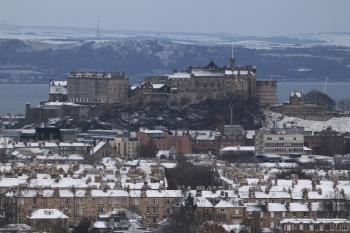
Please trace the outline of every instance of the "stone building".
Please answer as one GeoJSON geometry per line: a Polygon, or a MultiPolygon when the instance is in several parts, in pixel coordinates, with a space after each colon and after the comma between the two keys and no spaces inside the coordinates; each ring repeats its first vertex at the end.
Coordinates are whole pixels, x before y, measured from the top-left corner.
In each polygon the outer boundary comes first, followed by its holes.
{"type": "Polygon", "coordinates": [[[30,224],[35,230],[36,231],[40,232],[55,233],[59,233],[68,231],[69,226],[68,225],[68,217],[59,210],[57,209],[38,209],[31,213],[31,214],[28,218],[30,224]]]}
{"type": "Polygon", "coordinates": [[[70,116],[77,119],[85,120],[92,116],[92,110],[91,106],[83,105],[76,104],[68,102],[47,102],[43,103],[36,107],[31,107],[30,104],[26,104],[25,114],[25,118],[26,124],[36,123],[49,120],[51,118],[62,118],[65,116],[70,116]]]}
{"type": "MultiPolygon", "coordinates": [[[[83,189],[78,189],[73,188],[69,189],[47,189],[25,190],[21,191],[15,195],[17,213],[14,221],[20,223],[28,222],[27,216],[31,216],[41,209],[54,209],[63,213],[59,216],[64,216],[64,226],[77,224],[84,218],[88,218],[92,220],[97,220],[99,215],[113,209],[123,208],[136,210],[145,220],[146,226],[156,226],[159,221],[171,215],[173,204],[183,197],[181,190],[149,190],[145,188],[141,190],[117,190],[103,189],[105,190],[87,188],[83,189]]],[[[35,219],[31,217],[30,220],[35,219]]]]}
{"type": "Polygon", "coordinates": [[[67,81],[50,81],[49,88],[49,102],[63,102],[67,101],[67,81]]]}
{"type": "Polygon", "coordinates": [[[123,74],[118,73],[114,72],[71,72],[67,79],[68,91],[68,100],[71,102],[85,104],[107,104],[121,102],[128,100],[129,85],[129,81],[128,77],[123,74]]]}
{"type": "Polygon", "coordinates": [[[217,66],[212,60],[205,67],[193,67],[191,66],[187,69],[180,72],[176,71],[169,75],[165,76],[149,77],[145,79],[153,83],[161,83],[169,85],[171,91],[170,98],[172,100],[183,102],[187,100],[194,100],[196,99],[201,100],[209,98],[223,98],[232,95],[241,97],[245,99],[250,98],[256,98],[256,79],[255,75],[256,71],[255,67],[251,65],[240,66],[236,66],[234,59],[230,59],[229,65],[222,67],[217,66]]]}
{"type": "Polygon", "coordinates": [[[112,156],[114,151],[110,143],[104,141],[100,141],[91,149],[90,154],[90,162],[93,163],[97,163],[95,162],[100,161],[104,158],[108,156],[112,156]]]}
{"type": "Polygon", "coordinates": [[[335,219],[324,219],[302,218],[286,218],[282,220],[281,219],[280,225],[278,231],[279,233],[298,232],[303,232],[307,233],[314,232],[327,232],[332,233],[349,232],[350,228],[350,221],[347,219],[333,218],[335,219]]]}
{"type": "Polygon", "coordinates": [[[137,137],[116,137],[114,141],[111,142],[111,144],[115,152],[117,157],[124,159],[135,159],[137,158],[139,154],[138,152],[139,146],[137,137]]]}
{"type": "Polygon", "coordinates": [[[277,95],[277,81],[275,80],[257,80],[256,83],[256,95],[258,102],[261,107],[266,107],[278,104],[277,95]]]}
{"type": "Polygon", "coordinates": [[[327,130],[323,130],[319,132],[315,132],[311,135],[305,135],[305,145],[311,148],[314,154],[321,155],[329,156],[333,156],[339,154],[344,154],[344,146],[345,142],[344,135],[341,134],[335,131],[330,128],[325,129],[327,130]]]}
{"type": "Polygon", "coordinates": [[[304,154],[304,128],[274,128],[270,130],[264,129],[258,130],[256,133],[256,146],[255,144],[256,151],[256,155],[269,154],[285,155],[294,156],[299,156],[304,154]]]}
{"type": "Polygon", "coordinates": [[[304,119],[309,120],[314,120],[321,121],[328,120],[332,117],[331,115],[326,113],[326,109],[324,107],[315,105],[313,104],[306,104],[304,103],[304,99],[303,92],[301,91],[292,91],[290,94],[289,102],[279,105],[271,106],[270,109],[271,111],[275,112],[291,117],[295,117],[304,119]]]}

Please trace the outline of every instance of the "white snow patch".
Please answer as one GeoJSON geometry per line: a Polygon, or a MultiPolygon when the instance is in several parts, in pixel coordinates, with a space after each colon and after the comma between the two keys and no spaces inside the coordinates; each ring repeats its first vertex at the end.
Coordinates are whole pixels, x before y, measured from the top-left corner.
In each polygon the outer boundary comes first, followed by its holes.
{"type": "Polygon", "coordinates": [[[312,71],[312,69],[308,68],[298,68],[297,71],[300,72],[305,72],[312,71]]]}
{"type": "Polygon", "coordinates": [[[324,130],[325,130],[329,127],[330,127],[334,130],[342,133],[349,132],[350,132],[350,117],[340,117],[338,118],[334,117],[330,119],[327,121],[322,121],[306,120],[294,117],[290,117],[280,114],[272,112],[265,112],[266,118],[266,123],[268,127],[272,127],[273,125],[273,121],[276,119],[279,125],[283,125],[285,123],[289,123],[293,126],[304,127],[306,131],[310,131],[317,132],[324,130]]]}

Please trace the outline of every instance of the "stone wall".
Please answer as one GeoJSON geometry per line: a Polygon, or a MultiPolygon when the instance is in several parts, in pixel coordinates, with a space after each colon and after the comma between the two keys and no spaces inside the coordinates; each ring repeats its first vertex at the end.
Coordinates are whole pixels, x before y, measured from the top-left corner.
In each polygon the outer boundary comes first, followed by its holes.
{"type": "Polygon", "coordinates": [[[277,95],[277,81],[275,80],[257,80],[256,83],[256,96],[260,106],[262,107],[266,107],[278,104],[277,95]]]}
{"type": "Polygon", "coordinates": [[[291,117],[295,117],[307,120],[325,121],[329,120],[332,116],[326,113],[325,109],[321,107],[317,106],[310,105],[296,106],[290,105],[286,104],[288,105],[279,105],[270,107],[270,110],[274,112],[278,113],[291,117]]]}

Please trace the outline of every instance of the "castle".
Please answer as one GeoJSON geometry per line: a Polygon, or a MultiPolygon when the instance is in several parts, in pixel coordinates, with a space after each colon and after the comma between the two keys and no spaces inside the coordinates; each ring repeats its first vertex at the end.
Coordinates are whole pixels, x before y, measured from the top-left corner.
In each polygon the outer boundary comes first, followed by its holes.
{"type": "MultiPolygon", "coordinates": [[[[180,101],[186,99],[194,100],[213,99],[223,98],[230,95],[235,96],[239,96],[245,99],[252,98],[256,98],[256,68],[250,65],[242,66],[236,66],[234,58],[231,58],[229,64],[223,67],[218,67],[212,60],[204,67],[190,67],[184,71],[179,72],[175,71],[168,75],[149,77],[145,78],[145,82],[149,82],[153,84],[166,84],[170,89],[170,100],[180,101]]],[[[141,83],[141,90],[143,87],[141,83]]]]}
{"type": "Polygon", "coordinates": [[[92,105],[121,103],[134,104],[150,104],[187,103],[193,101],[201,101],[207,99],[219,99],[227,97],[237,97],[243,100],[251,99],[256,100],[261,107],[266,107],[277,104],[276,86],[276,81],[268,80],[256,80],[256,67],[252,65],[236,66],[234,58],[231,58],[228,65],[221,67],[217,66],[212,60],[204,67],[189,67],[182,71],[174,71],[170,74],[146,77],[143,82],[138,85],[129,85],[129,79],[124,73],[110,72],[71,72],[67,78],[67,82],[62,82],[51,81],[50,84],[49,102],[43,103],[37,107],[33,108],[26,106],[26,116],[27,122],[43,121],[46,120],[47,116],[54,117],[57,112],[73,112],[68,109],[73,108],[76,116],[87,118],[89,110],[85,106],[92,105]],[[33,119],[28,121],[28,118],[33,119]]]}
{"type": "Polygon", "coordinates": [[[146,77],[141,84],[134,86],[129,86],[129,81],[125,74],[101,72],[71,72],[67,80],[67,98],[69,102],[81,104],[99,104],[122,103],[160,103],[179,102],[209,99],[218,99],[230,96],[235,96],[244,99],[256,99],[261,106],[269,106],[277,103],[276,90],[276,81],[264,81],[256,80],[256,67],[251,65],[237,66],[234,58],[230,58],[228,66],[219,67],[211,60],[208,65],[201,67],[189,67],[185,70],[181,71],[175,71],[170,74],[156,76],[146,77]]]}

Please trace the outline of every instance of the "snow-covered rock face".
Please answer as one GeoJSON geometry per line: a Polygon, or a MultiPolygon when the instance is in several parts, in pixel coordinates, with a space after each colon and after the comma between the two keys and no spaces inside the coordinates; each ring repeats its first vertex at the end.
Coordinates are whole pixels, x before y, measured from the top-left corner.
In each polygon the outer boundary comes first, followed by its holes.
{"type": "Polygon", "coordinates": [[[334,130],[342,133],[349,132],[350,132],[350,117],[331,118],[330,120],[326,121],[320,121],[306,120],[298,118],[285,116],[284,115],[272,112],[268,111],[270,112],[265,112],[266,122],[266,127],[273,127],[273,122],[276,121],[278,122],[278,126],[283,126],[283,124],[288,124],[292,126],[304,127],[306,131],[311,131],[318,132],[324,130],[325,130],[330,127],[334,130]]]}

